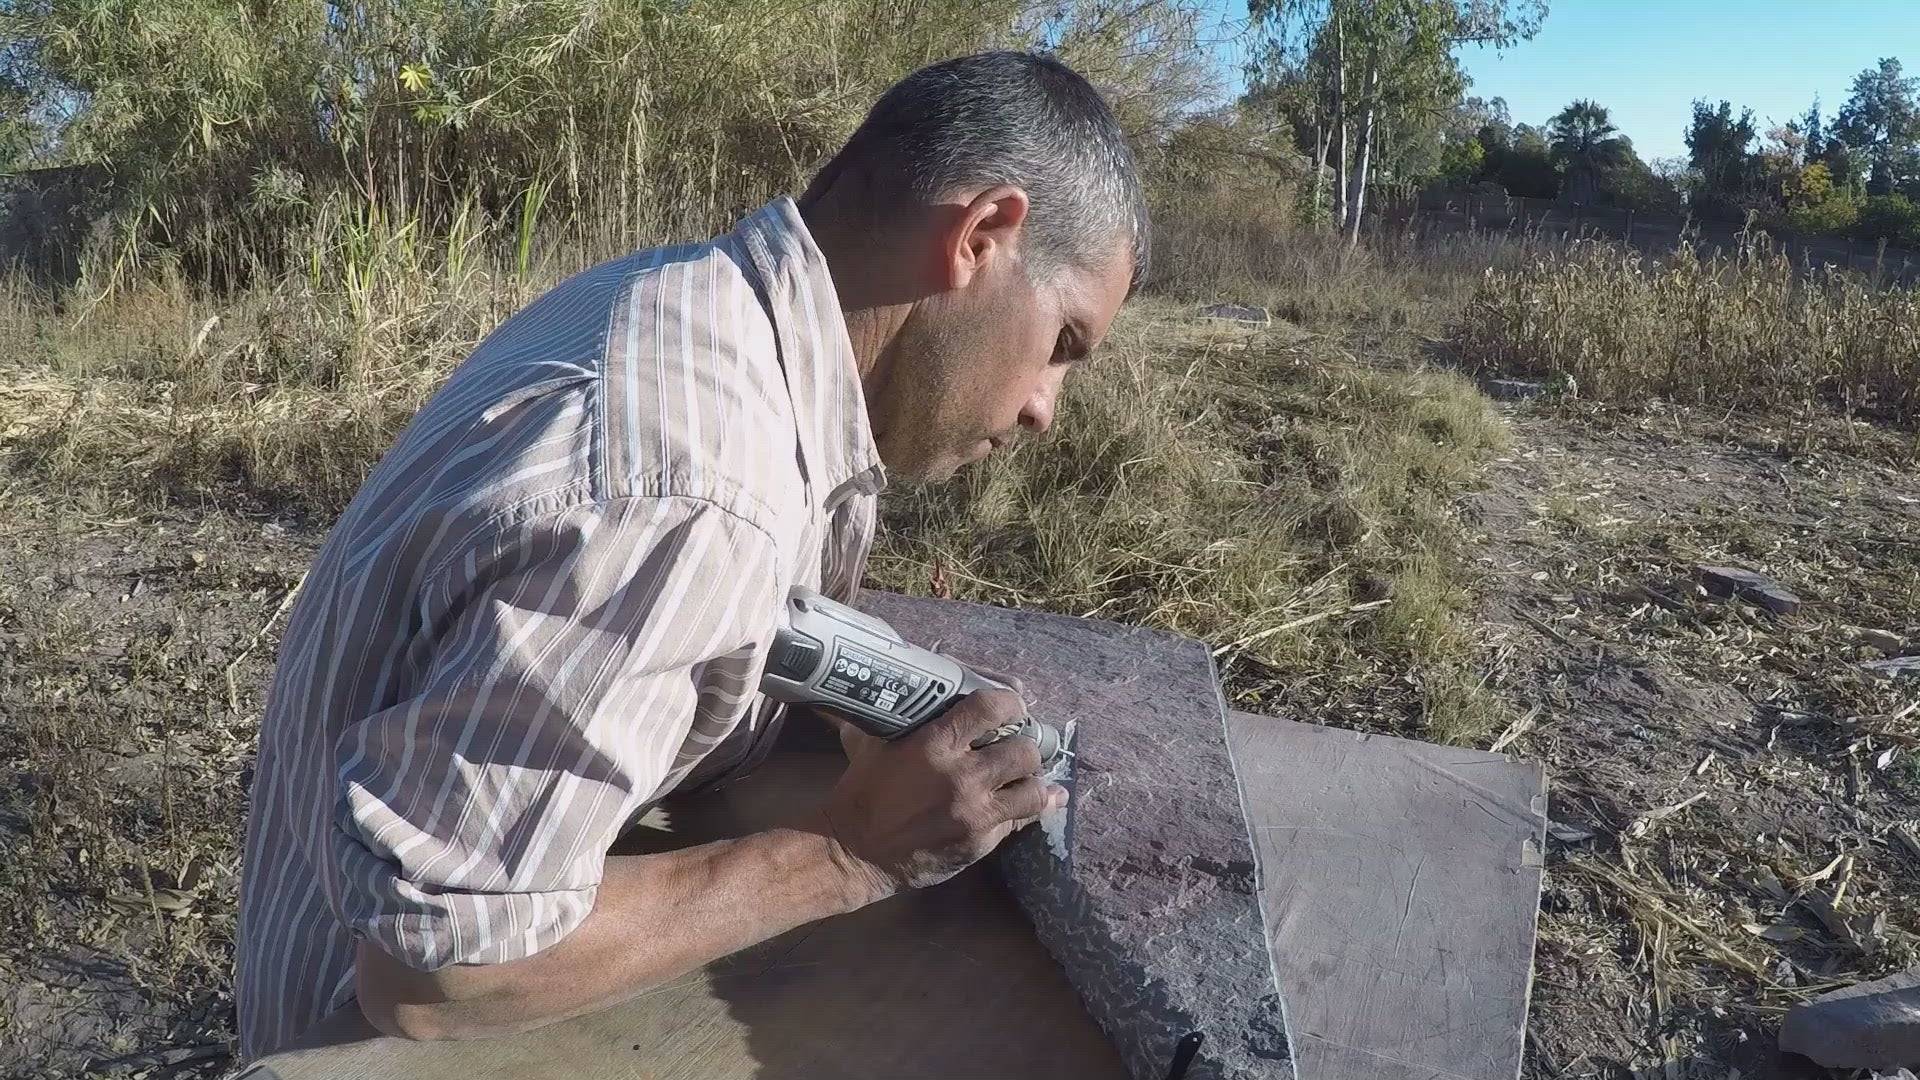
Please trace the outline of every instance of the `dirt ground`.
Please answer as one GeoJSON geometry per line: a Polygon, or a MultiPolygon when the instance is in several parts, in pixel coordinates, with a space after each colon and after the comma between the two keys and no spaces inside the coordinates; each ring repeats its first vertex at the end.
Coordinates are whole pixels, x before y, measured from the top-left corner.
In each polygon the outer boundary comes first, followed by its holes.
{"type": "Polygon", "coordinates": [[[1881,630],[1912,641],[1920,576],[1920,486],[1907,470],[1874,461],[1900,449],[1870,432],[1845,451],[1782,452],[1798,440],[1758,424],[1705,423],[1672,415],[1591,423],[1526,406],[1511,409],[1515,450],[1491,465],[1486,490],[1471,500],[1480,539],[1491,681],[1521,713],[1509,750],[1547,764],[1553,826],[1531,1019],[1529,1077],[1759,1077],[1808,1075],[1774,1050],[1782,1010],[1820,991],[1913,966],[1920,919],[1920,851],[1899,838],[1920,816],[1920,726],[1914,716],[1920,681],[1888,682],[1864,673],[1860,663],[1886,655],[1861,633],[1881,630]],[[1702,564],[1756,570],[1805,602],[1785,617],[1702,588],[1702,564]]]}
{"type": "Polygon", "coordinates": [[[237,844],[260,701],[278,638],[279,612],[316,548],[315,531],[269,515],[185,509],[156,514],[67,506],[58,511],[14,492],[0,531],[0,762],[0,967],[0,1077],[208,1075],[225,1067],[232,1022],[228,979],[237,877],[237,844]]]}
{"type": "MultiPolygon", "coordinates": [[[[1478,537],[1488,683],[1515,707],[1504,747],[1548,766],[1554,824],[1531,1023],[1528,1077],[1759,1077],[1800,1075],[1771,1050],[1783,1009],[1823,989],[1913,966],[1920,951],[1920,851],[1900,839],[1920,818],[1920,682],[1881,681],[1859,666],[1883,655],[1862,630],[1920,639],[1920,483],[1885,459],[1899,448],[1875,435],[1860,449],[1781,452],[1779,433],[1664,416],[1591,422],[1542,405],[1508,406],[1516,438],[1464,515],[1478,537]],[[1700,564],[1757,570],[1805,600],[1798,613],[1780,617],[1700,588],[1700,564]]],[[[0,1076],[210,1076],[226,1067],[235,853],[252,733],[286,601],[319,540],[319,530],[269,514],[224,509],[53,509],[10,492],[0,540],[0,845],[0,920],[13,930],[0,946],[0,1076]],[[69,823],[112,820],[111,834],[69,823]]]]}

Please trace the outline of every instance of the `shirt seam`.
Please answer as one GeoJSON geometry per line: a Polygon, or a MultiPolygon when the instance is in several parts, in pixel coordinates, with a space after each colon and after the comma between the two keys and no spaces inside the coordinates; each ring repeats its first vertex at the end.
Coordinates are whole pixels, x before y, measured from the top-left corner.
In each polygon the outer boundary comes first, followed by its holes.
{"type": "Polygon", "coordinates": [[[605,393],[606,381],[612,377],[614,332],[624,314],[631,305],[633,292],[642,276],[658,265],[631,254],[613,291],[612,301],[608,306],[598,351],[598,380],[590,413],[593,430],[589,433],[588,476],[592,496],[596,499],[608,498],[611,474],[607,436],[610,420],[606,411],[610,394],[605,393]]]}
{"type": "Polygon", "coordinates": [[[435,561],[422,577],[414,596],[421,598],[429,597],[455,561],[471,553],[491,558],[510,542],[510,531],[546,517],[554,517],[581,510],[608,512],[623,504],[675,500],[702,504],[751,529],[765,539],[776,551],[781,550],[777,539],[767,527],[711,497],[683,492],[642,493],[580,499],[559,501],[551,507],[533,508],[536,503],[565,494],[569,488],[587,486],[582,480],[568,485],[527,497],[490,515],[474,526],[463,539],[435,561]],[[492,543],[482,543],[491,534],[492,543]]]}
{"type": "Polygon", "coordinates": [[[592,429],[588,441],[588,477],[590,494],[595,498],[605,497],[607,465],[606,431],[608,420],[606,409],[608,394],[603,391],[612,361],[611,350],[615,325],[621,311],[626,304],[638,273],[628,269],[615,291],[613,301],[609,306],[598,352],[599,374],[591,391],[593,400],[588,410],[592,429]]]}

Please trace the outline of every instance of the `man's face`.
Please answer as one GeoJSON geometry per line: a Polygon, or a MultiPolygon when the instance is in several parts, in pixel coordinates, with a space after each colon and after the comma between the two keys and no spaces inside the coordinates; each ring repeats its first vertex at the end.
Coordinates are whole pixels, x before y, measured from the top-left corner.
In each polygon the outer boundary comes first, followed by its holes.
{"type": "Polygon", "coordinates": [[[1042,433],[1050,426],[1065,376],[1100,343],[1128,293],[1131,275],[1130,252],[1118,244],[1113,257],[1098,271],[1061,267],[1045,280],[1034,282],[1018,259],[1005,257],[985,263],[965,286],[930,298],[914,308],[887,349],[887,378],[871,395],[869,405],[877,446],[888,469],[899,477],[941,479],[1027,432],[1042,433]]]}

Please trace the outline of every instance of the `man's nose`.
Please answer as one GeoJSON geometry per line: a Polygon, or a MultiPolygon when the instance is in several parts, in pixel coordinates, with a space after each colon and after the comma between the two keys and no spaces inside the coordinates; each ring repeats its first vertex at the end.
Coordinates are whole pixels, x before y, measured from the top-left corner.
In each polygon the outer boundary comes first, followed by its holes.
{"type": "Polygon", "coordinates": [[[1054,418],[1057,389],[1050,384],[1042,387],[1031,396],[1022,411],[1019,418],[1021,426],[1026,430],[1035,434],[1044,434],[1051,426],[1054,418]]]}

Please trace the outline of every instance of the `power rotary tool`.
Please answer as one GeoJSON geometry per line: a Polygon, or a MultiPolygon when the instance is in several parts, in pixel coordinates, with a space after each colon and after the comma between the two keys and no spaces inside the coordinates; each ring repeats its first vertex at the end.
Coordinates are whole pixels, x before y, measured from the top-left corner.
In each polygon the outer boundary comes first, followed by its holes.
{"type": "MultiPolygon", "coordinates": [[[[889,623],[834,601],[806,587],[794,587],[790,592],[760,685],[760,692],[774,700],[826,710],[849,721],[868,734],[888,740],[902,737],[942,714],[961,699],[981,689],[1011,689],[942,654],[908,643],[889,623]]],[[[1053,775],[1071,756],[1065,735],[1053,726],[1027,717],[989,732],[973,742],[976,748],[1015,734],[1039,743],[1043,775],[1053,775]]]]}

